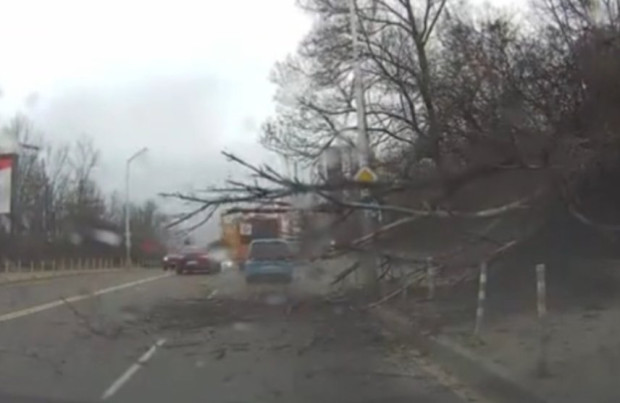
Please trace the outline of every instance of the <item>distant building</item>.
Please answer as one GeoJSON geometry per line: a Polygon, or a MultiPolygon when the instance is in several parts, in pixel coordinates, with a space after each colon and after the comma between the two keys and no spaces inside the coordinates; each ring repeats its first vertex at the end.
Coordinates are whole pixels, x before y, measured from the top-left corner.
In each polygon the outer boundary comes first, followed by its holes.
{"type": "Polygon", "coordinates": [[[324,181],[329,182],[341,180],[343,175],[342,168],[342,161],[340,149],[336,147],[330,147],[325,150],[321,156],[321,176],[324,181]]]}
{"type": "Polygon", "coordinates": [[[321,156],[319,165],[320,171],[320,175],[325,181],[329,182],[333,181],[336,182],[352,178],[357,170],[357,166],[356,155],[354,147],[347,145],[341,145],[339,146],[333,146],[326,149],[321,156]]]}

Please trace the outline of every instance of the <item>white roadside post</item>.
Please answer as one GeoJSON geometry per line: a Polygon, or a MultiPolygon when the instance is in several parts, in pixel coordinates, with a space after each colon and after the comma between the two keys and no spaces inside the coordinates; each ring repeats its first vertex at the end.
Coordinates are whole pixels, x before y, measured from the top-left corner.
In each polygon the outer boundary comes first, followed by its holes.
{"type": "Polygon", "coordinates": [[[549,331],[547,321],[546,292],[546,268],[544,264],[537,264],[536,267],[537,293],[537,312],[539,323],[539,353],[537,371],[539,376],[544,377],[549,375],[548,362],[548,351],[549,331]]]}
{"type": "Polygon", "coordinates": [[[435,288],[436,290],[435,283],[436,271],[433,262],[432,258],[428,257],[426,261],[427,278],[428,294],[427,296],[429,300],[434,299],[435,295],[435,288]]]}
{"type": "Polygon", "coordinates": [[[474,332],[474,337],[480,338],[481,329],[484,317],[484,309],[486,297],[487,271],[487,262],[482,262],[480,266],[479,281],[479,286],[477,302],[476,316],[474,332]]]}

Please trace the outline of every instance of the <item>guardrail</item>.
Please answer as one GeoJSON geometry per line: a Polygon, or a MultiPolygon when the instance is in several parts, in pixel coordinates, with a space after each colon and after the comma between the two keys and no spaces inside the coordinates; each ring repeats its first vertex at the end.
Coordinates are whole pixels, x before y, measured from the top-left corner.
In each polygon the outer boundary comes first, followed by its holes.
{"type": "Polygon", "coordinates": [[[18,259],[11,261],[5,260],[0,267],[0,273],[17,273],[40,272],[70,271],[83,270],[92,270],[116,268],[122,266],[121,260],[112,258],[63,258],[59,259],[25,260],[18,259]]]}

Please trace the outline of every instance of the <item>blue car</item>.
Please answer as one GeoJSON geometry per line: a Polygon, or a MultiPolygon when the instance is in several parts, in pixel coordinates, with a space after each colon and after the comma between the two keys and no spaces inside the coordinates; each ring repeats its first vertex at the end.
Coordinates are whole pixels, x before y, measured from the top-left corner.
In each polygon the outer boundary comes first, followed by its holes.
{"type": "Polygon", "coordinates": [[[273,281],[289,283],[292,282],[294,269],[295,264],[290,246],[286,241],[279,239],[262,239],[252,241],[249,247],[248,258],[243,268],[245,276],[246,282],[251,283],[262,281],[273,281]]]}

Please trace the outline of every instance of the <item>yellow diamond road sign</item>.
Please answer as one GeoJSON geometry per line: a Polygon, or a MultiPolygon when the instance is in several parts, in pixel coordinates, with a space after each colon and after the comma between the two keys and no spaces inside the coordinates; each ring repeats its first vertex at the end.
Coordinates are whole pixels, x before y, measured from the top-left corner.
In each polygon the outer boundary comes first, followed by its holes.
{"type": "Polygon", "coordinates": [[[364,167],[359,170],[355,176],[355,180],[359,182],[365,183],[369,183],[374,182],[377,180],[377,176],[375,172],[368,167],[364,167]]]}

